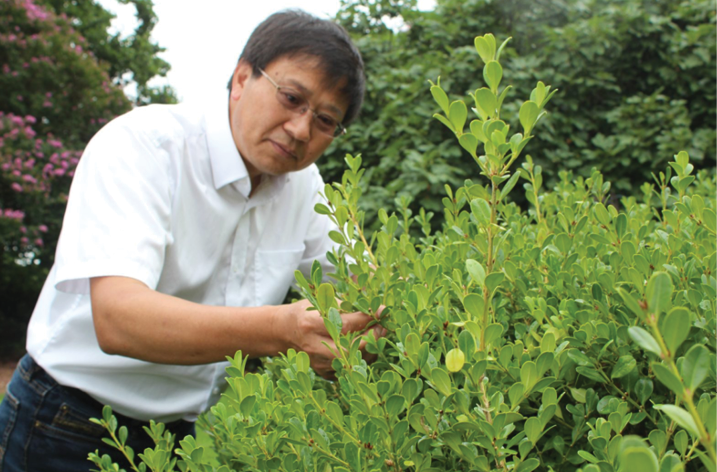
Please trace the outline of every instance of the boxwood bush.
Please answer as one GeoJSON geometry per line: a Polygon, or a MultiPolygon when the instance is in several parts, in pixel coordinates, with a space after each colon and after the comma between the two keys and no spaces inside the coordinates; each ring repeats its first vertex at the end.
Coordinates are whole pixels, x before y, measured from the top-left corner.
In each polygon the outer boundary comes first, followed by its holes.
{"type": "MultiPolygon", "coordinates": [[[[214,444],[211,448],[190,437],[180,439],[174,460],[175,438],[156,424],[150,430],[158,445],[141,453],[135,470],[251,471],[484,471],[581,470],[585,472],[715,470],[716,401],[715,396],[715,177],[703,171],[695,174],[686,152],[679,152],[665,170],[641,187],[642,194],[610,203],[610,184],[596,169],[588,179],[563,170],[554,190],[543,188],[541,169],[529,156],[519,157],[537,130],[555,90],[540,81],[519,108],[520,133],[510,129],[501,116],[501,106],[511,87],[502,87],[501,49],[491,34],[474,39],[486,85],[472,93],[468,106],[462,100],[450,103],[438,80],[429,88],[438,106],[437,120],[450,129],[476,164],[476,177],[459,188],[446,187],[443,201],[445,222],[440,232],[431,232],[431,214],[423,210],[413,215],[405,198],[394,212],[380,211],[381,228],[369,236],[363,229],[364,214],[359,209],[363,173],[360,156],[347,156],[343,180],[325,187],[326,204],[317,205],[316,211],[330,216],[341,229],[330,236],[341,247],[329,255],[336,267],[331,283],[325,283],[320,265],[315,265],[309,278],[296,274],[301,293],[319,310],[336,345],[336,382],[324,381],[311,370],[307,354],[293,352],[267,361],[261,373],[246,373],[246,359],[240,352],[232,359],[225,398],[198,422],[214,444]],[[367,350],[379,358],[368,366],[358,348],[360,334],[342,335],[340,312],[359,310],[373,316],[390,334],[377,340],[366,335],[367,350]],[[509,199],[520,182],[531,207],[525,212],[509,199]],[[422,237],[413,237],[412,226],[422,231],[422,237]]],[[[113,445],[135,461],[134,453],[123,444],[127,434],[106,407],[104,418],[95,420],[108,428],[113,445]]],[[[110,457],[90,456],[102,471],[119,470],[110,457]]]]}

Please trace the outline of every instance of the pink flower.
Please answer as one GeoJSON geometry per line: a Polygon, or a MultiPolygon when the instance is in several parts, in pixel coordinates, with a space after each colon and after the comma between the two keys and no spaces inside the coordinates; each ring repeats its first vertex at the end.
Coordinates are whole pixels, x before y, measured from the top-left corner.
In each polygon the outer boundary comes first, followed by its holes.
{"type": "Polygon", "coordinates": [[[22,186],[19,183],[15,182],[11,184],[11,187],[12,189],[17,192],[22,192],[23,190],[22,186]]]}
{"type": "Polygon", "coordinates": [[[21,226],[19,229],[21,233],[26,234],[27,232],[27,228],[25,226],[21,226]]]}
{"type": "Polygon", "coordinates": [[[31,115],[27,115],[26,117],[25,115],[25,122],[28,123],[33,124],[37,122],[36,118],[35,117],[31,115]]]}
{"type": "Polygon", "coordinates": [[[44,246],[44,244],[42,238],[38,238],[34,240],[35,245],[42,247],[44,246]]]}
{"type": "Polygon", "coordinates": [[[41,232],[46,233],[48,231],[48,227],[46,225],[42,224],[38,226],[38,230],[41,232]]]}
{"type": "Polygon", "coordinates": [[[65,173],[65,169],[61,168],[57,169],[55,169],[53,173],[57,176],[63,176],[65,173]]]}
{"type": "Polygon", "coordinates": [[[22,176],[22,179],[27,182],[34,184],[38,182],[37,181],[36,178],[31,175],[27,174],[26,174],[22,176]]]}

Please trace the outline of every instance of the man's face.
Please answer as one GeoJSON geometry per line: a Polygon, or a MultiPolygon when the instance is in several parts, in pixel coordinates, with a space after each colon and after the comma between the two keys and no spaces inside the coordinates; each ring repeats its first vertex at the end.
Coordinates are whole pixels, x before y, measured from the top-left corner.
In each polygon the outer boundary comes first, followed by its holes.
{"type": "MultiPolygon", "coordinates": [[[[232,81],[230,96],[230,124],[234,141],[244,161],[253,183],[263,174],[275,176],[303,169],[316,161],[332,141],[333,137],[319,131],[313,121],[313,114],[311,110],[298,114],[287,109],[277,100],[277,88],[264,76],[253,77],[251,65],[241,61],[237,66],[232,81]]],[[[314,111],[328,115],[341,123],[348,106],[348,101],[339,91],[339,84],[332,84],[334,88],[326,88],[326,80],[317,60],[312,57],[298,56],[290,58],[277,58],[266,67],[265,71],[279,86],[288,87],[300,92],[314,111]]]]}

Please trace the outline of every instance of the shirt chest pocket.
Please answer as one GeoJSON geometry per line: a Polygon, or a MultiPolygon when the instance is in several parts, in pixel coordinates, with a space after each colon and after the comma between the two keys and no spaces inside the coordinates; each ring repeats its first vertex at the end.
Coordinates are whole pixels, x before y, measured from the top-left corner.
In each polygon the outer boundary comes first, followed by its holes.
{"type": "Polygon", "coordinates": [[[256,254],[255,266],[256,296],[258,305],[278,305],[282,303],[290,287],[295,280],[294,275],[300,264],[304,250],[303,246],[295,249],[266,251],[258,250],[256,254]]]}

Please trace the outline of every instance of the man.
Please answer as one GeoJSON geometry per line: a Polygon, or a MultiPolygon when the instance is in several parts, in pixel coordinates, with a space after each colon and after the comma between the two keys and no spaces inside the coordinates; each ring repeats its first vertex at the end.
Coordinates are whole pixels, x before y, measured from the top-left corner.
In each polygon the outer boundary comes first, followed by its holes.
{"type": "MultiPolygon", "coordinates": [[[[359,53],[341,27],[301,12],[289,11],[272,15],[253,32],[231,77],[229,98],[200,110],[184,105],[156,105],[137,109],[109,123],[88,145],[74,178],[56,257],[28,328],[28,355],[21,360],[0,410],[0,471],[88,470],[87,453],[104,446],[99,439],[105,433],[86,418],[101,416],[101,406],[108,403],[131,430],[129,442],[137,451],[147,446],[140,426],[150,419],[166,422],[169,429],[180,437],[193,432],[193,420],[220,398],[226,355],[274,356],[291,348],[308,352],[313,368],[322,376],[331,376],[331,353],[322,343],[331,342],[320,317],[305,301],[280,306],[297,268],[307,273],[315,258],[328,266],[325,254],[333,246],[327,236],[332,223],[313,211],[323,184],[314,163],[359,111],[364,91],[363,64],[359,53]]],[[[345,331],[364,331],[370,318],[362,313],[343,314],[345,331]]]]}

